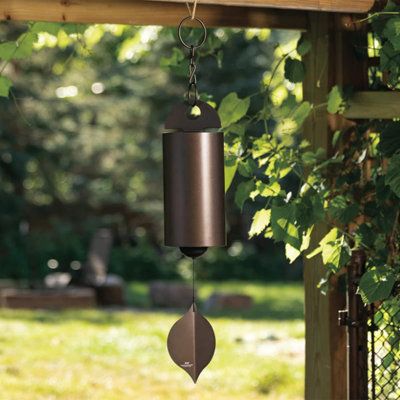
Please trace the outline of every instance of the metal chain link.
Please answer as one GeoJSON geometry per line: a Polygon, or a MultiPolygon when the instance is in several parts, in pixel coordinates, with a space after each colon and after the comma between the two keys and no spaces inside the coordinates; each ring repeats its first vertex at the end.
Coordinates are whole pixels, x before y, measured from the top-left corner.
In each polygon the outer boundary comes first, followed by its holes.
{"type": "Polygon", "coordinates": [[[196,104],[198,99],[197,78],[196,73],[197,67],[195,57],[195,48],[193,45],[190,47],[189,58],[189,81],[187,95],[187,101],[193,108],[196,104]]]}

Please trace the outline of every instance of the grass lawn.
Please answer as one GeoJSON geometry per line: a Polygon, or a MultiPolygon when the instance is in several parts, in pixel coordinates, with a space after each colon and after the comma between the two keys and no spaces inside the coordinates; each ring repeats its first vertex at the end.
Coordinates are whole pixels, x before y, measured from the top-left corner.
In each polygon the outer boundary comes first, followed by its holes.
{"type": "MultiPolygon", "coordinates": [[[[303,292],[301,284],[204,283],[200,286],[199,297],[204,298],[218,287],[219,291],[239,291],[251,294],[255,300],[254,309],[241,315],[233,314],[216,314],[209,318],[214,327],[217,338],[217,350],[213,360],[200,377],[197,385],[193,384],[188,376],[170,360],[166,350],[166,338],[171,325],[180,317],[179,313],[147,310],[111,311],[88,310],[56,312],[42,311],[0,311],[0,398],[6,400],[39,400],[43,399],[82,400],[206,400],[299,399],[303,398],[304,356],[304,326],[302,318],[302,304],[303,292]]],[[[131,284],[129,290],[130,299],[136,304],[146,305],[146,290],[143,284],[131,284]]]]}

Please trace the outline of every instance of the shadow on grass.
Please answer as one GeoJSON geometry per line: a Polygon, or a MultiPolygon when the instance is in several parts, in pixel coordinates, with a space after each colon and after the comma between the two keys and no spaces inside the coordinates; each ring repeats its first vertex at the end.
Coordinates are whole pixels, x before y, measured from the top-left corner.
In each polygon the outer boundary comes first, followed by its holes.
{"type": "MultiPolygon", "coordinates": [[[[258,320],[293,320],[304,319],[304,291],[302,283],[277,283],[243,282],[231,281],[233,282],[202,282],[198,284],[198,304],[201,312],[211,317],[219,318],[258,320]],[[253,305],[250,309],[241,311],[233,310],[213,311],[204,309],[204,304],[206,300],[211,294],[216,292],[221,293],[235,293],[246,294],[252,297],[253,301],[253,305]]],[[[131,306],[150,310],[151,306],[148,291],[148,285],[140,282],[136,282],[128,284],[128,301],[131,306]]],[[[158,311],[183,313],[183,309],[179,310],[157,309],[158,311]]]]}
{"type": "MultiPolygon", "coordinates": [[[[304,319],[304,291],[302,283],[283,283],[235,282],[200,282],[198,286],[198,299],[197,303],[201,312],[209,317],[218,318],[253,320],[270,320],[283,321],[304,319]],[[252,297],[253,305],[250,309],[241,311],[235,310],[228,310],[214,311],[205,309],[204,304],[207,298],[215,292],[222,293],[235,293],[246,294],[252,297]]],[[[114,312],[124,310],[120,308],[113,309],[67,310],[62,311],[22,310],[0,310],[0,320],[14,320],[47,324],[63,324],[73,322],[79,322],[97,325],[119,325],[125,323],[127,318],[132,318],[132,313],[139,314],[146,312],[153,312],[167,314],[183,314],[186,309],[155,309],[151,307],[148,291],[148,283],[136,282],[127,285],[126,293],[130,313],[114,312]]],[[[189,300],[187,308],[191,305],[189,300]]]]}
{"type": "Polygon", "coordinates": [[[47,310],[9,310],[5,309],[0,312],[0,320],[15,320],[29,322],[48,324],[54,325],[55,324],[62,324],[72,322],[80,322],[97,325],[117,325],[121,324],[125,321],[120,314],[112,311],[114,310],[77,310],[75,309],[59,311],[47,310]]]}

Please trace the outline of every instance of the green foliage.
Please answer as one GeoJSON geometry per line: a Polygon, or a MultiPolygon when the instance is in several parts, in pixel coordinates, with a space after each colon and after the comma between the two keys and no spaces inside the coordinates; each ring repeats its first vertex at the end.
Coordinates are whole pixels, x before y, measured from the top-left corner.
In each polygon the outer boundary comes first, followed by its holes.
{"type": "Polygon", "coordinates": [[[358,290],[363,299],[363,301],[367,304],[386,299],[390,296],[393,288],[396,281],[396,275],[391,271],[384,267],[371,267],[362,277],[360,281],[358,290]]]}
{"type": "Polygon", "coordinates": [[[250,98],[240,99],[236,93],[230,93],[222,100],[220,105],[218,111],[221,121],[222,127],[226,128],[238,121],[245,116],[249,108],[250,104],[250,98]]]}
{"type": "Polygon", "coordinates": [[[371,20],[374,31],[381,47],[379,52],[380,60],[380,69],[387,77],[386,83],[393,88],[399,88],[400,82],[399,73],[400,75],[400,9],[399,5],[392,1],[388,1],[387,5],[381,13],[380,12],[373,14],[371,20]]]}
{"type": "Polygon", "coordinates": [[[238,185],[235,196],[235,202],[237,206],[241,209],[242,209],[245,202],[250,196],[250,195],[253,191],[255,187],[254,181],[252,180],[247,180],[249,181],[242,182],[238,185]]]}
{"type": "Polygon", "coordinates": [[[285,66],[285,78],[294,83],[298,83],[303,81],[305,76],[305,66],[303,62],[297,59],[295,59],[290,57],[286,59],[285,66]]]}
{"type": "Polygon", "coordinates": [[[225,181],[225,191],[226,193],[229,189],[232,183],[235,176],[237,170],[238,164],[236,157],[231,157],[227,156],[226,158],[225,156],[225,173],[224,177],[225,181]]]}
{"type": "Polygon", "coordinates": [[[22,35],[14,42],[7,42],[0,44],[0,59],[7,61],[13,59],[17,60],[29,57],[32,53],[33,49],[33,45],[37,39],[37,34],[31,32],[27,32],[22,35]]]}
{"type": "Polygon", "coordinates": [[[10,79],[4,76],[0,76],[0,97],[8,97],[10,88],[12,85],[12,83],[10,79]]]}
{"type": "Polygon", "coordinates": [[[296,50],[298,54],[302,57],[309,53],[312,47],[312,45],[310,41],[304,38],[306,37],[302,36],[298,41],[296,50]]]}
{"type": "Polygon", "coordinates": [[[254,214],[252,224],[249,233],[249,237],[252,238],[253,236],[261,234],[266,228],[270,224],[271,214],[271,210],[261,209],[254,214]]]}
{"type": "MultiPolygon", "coordinates": [[[[333,156],[329,156],[323,149],[312,149],[308,143],[299,137],[304,122],[314,108],[325,107],[330,114],[344,114],[347,99],[351,94],[351,88],[332,87],[325,104],[311,104],[300,100],[290,93],[277,100],[277,95],[282,89],[275,86],[275,75],[283,73],[285,78],[293,83],[303,82],[306,71],[300,58],[310,51],[310,43],[301,37],[295,48],[288,52],[281,52],[281,60],[277,63],[267,84],[260,94],[264,99],[263,104],[258,110],[248,109],[246,117],[241,114],[235,122],[237,131],[245,132],[229,143],[231,150],[239,143],[241,152],[229,151],[230,156],[237,158],[238,172],[244,179],[238,182],[235,199],[240,208],[251,207],[253,218],[249,233],[250,238],[260,235],[284,244],[287,258],[291,263],[306,251],[309,257],[319,256],[327,269],[327,279],[320,284],[325,291],[330,275],[337,273],[349,263],[353,250],[361,249],[367,254],[367,271],[360,283],[360,292],[365,303],[382,300],[398,295],[394,284],[400,277],[399,229],[400,201],[400,158],[399,121],[391,121],[387,123],[373,121],[346,131],[337,130],[332,137],[333,156]],[[309,249],[311,234],[317,225],[324,225],[327,233],[316,248],[309,249]],[[262,122],[264,131],[257,135],[251,130],[252,122],[262,122]],[[298,181],[298,189],[289,184],[290,180],[298,181]]],[[[371,18],[380,43],[381,69],[389,78],[387,83],[390,88],[398,87],[400,68],[400,7],[391,2],[384,12],[390,11],[390,18],[382,14],[382,20],[378,23],[379,12],[371,18]]],[[[231,94],[232,99],[238,98],[231,94]]]]}
{"type": "Polygon", "coordinates": [[[388,168],[385,178],[385,182],[398,197],[400,198],[400,154],[396,154],[391,157],[388,168]]]}
{"type": "Polygon", "coordinates": [[[342,114],[344,111],[344,101],[342,91],[340,87],[336,86],[334,86],[331,90],[328,96],[328,102],[327,109],[329,113],[336,114],[342,114]]]}
{"type": "Polygon", "coordinates": [[[381,151],[383,155],[389,157],[398,151],[400,151],[400,122],[396,121],[391,121],[384,125],[381,133],[378,147],[379,151],[381,151]]]}

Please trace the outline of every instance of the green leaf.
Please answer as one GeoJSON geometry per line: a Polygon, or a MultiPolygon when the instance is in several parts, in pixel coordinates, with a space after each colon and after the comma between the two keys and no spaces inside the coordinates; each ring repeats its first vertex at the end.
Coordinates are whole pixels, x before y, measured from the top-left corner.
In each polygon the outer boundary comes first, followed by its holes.
{"type": "Polygon", "coordinates": [[[16,51],[16,47],[15,42],[7,42],[0,44],[0,59],[7,61],[11,59],[16,51]]]}
{"type": "Polygon", "coordinates": [[[295,110],[292,115],[292,119],[296,122],[298,127],[301,127],[306,119],[309,115],[312,109],[312,107],[310,103],[306,101],[300,104],[295,110]]]}
{"type": "Polygon", "coordinates": [[[338,130],[336,132],[335,130],[332,140],[332,146],[335,148],[339,141],[342,135],[342,131],[338,130]]]}
{"type": "Polygon", "coordinates": [[[361,244],[366,246],[369,247],[373,246],[374,242],[376,238],[376,234],[375,233],[368,224],[364,223],[360,225],[355,233],[356,239],[357,242],[361,244]]]}
{"type": "Polygon", "coordinates": [[[225,169],[224,173],[225,183],[225,193],[227,192],[231,185],[236,173],[238,165],[237,158],[235,157],[231,157],[229,158],[225,158],[225,169]]]}
{"type": "Polygon", "coordinates": [[[250,181],[243,182],[238,185],[235,195],[235,202],[238,207],[239,207],[241,211],[245,202],[245,201],[249,199],[250,193],[254,190],[255,186],[255,184],[253,180],[248,180],[250,181]]]}
{"type": "Polygon", "coordinates": [[[297,249],[301,249],[301,241],[298,229],[294,223],[295,211],[295,206],[292,204],[287,204],[283,206],[279,206],[273,205],[271,212],[271,225],[273,233],[273,236],[276,241],[282,241],[288,244],[297,249]]]}
{"type": "Polygon", "coordinates": [[[255,197],[259,195],[263,197],[275,197],[279,195],[281,190],[281,186],[280,186],[279,182],[276,181],[269,184],[266,184],[260,181],[257,181],[256,186],[256,190],[251,193],[250,197],[254,200],[255,197]]]}
{"type": "Polygon", "coordinates": [[[324,201],[323,197],[314,190],[310,189],[299,199],[296,205],[296,220],[301,227],[306,228],[310,228],[315,224],[325,219],[324,205],[324,201]]]}
{"type": "Polygon", "coordinates": [[[221,121],[222,127],[226,127],[236,122],[245,116],[247,112],[250,105],[250,98],[248,97],[241,100],[236,93],[232,92],[225,97],[222,101],[219,107],[218,111],[221,121]]]}
{"type": "Polygon", "coordinates": [[[284,75],[286,79],[293,83],[299,83],[303,81],[305,76],[305,66],[303,62],[299,60],[292,58],[288,57],[285,63],[284,74],[284,75]]]}
{"type": "Polygon", "coordinates": [[[253,176],[254,172],[257,168],[257,166],[254,160],[250,158],[246,160],[246,161],[242,162],[244,161],[239,162],[238,168],[238,172],[244,177],[246,177],[248,178],[253,176]]]}
{"type": "Polygon", "coordinates": [[[13,59],[21,59],[29,57],[32,53],[33,49],[33,45],[37,39],[37,34],[32,32],[28,32],[23,34],[19,37],[17,41],[13,42],[7,42],[0,44],[0,59],[7,61],[13,59]]]}
{"type": "Polygon", "coordinates": [[[52,35],[57,36],[58,33],[63,26],[64,25],[60,23],[48,22],[36,22],[34,23],[33,23],[31,28],[31,32],[37,33],[46,32],[52,35]]]}
{"type": "Polygon", "coordinates": [[[367,271],[361,278],[359,285],[358,292],[361,296],[365,304],[369,304],[381,300],[383,300],[389,297],[396,281],[396,277],[392,272],[388,271],[387,266],[385,268],[381,267],[375,267],[367,271]]]}
{"type": "Polygon", "coordinates": [[[316,153],[312,151],[306,151],[308,152],[304,152],[301,156],[302,162],[307,166],[315,165],[318,160],[316,153]]]}
{"type": "Polygon", "coordinates": [[[345,241],[344,236],[339,233],[338,229],[334,228],[321,240],[320,244],[322,251],[322,256],[323,262],[327,268],[329,268],[333,273],[337,272],[345,265],[350,261],[350,255],[351,257],[350,249],[348,245],[345,241]]]}
{"type": "Polygon", "coordinates": [[[322,259],[324,264],[331,272],[336,273],[345,265],[350,261],[351,251],[350,253],[350,248],[345,240],[344,235],[340,234],[337,228],[334,228],[330,230],[320,242],[318,247],[311,253],[307,255],[307,258],[312,258],[318,254],[322,253],[322,259]]]}
{"type": "Polygon", "coordinates": [[[12,81],[8,78],[0,75],[0,97],[8,97],[9,95],[9,91],[12,85],[12,81]]]}
{"type": "Polygon", "coordinates": [[[305,55],[311,50],[312,46],[311,42],[308,40],[303,36],[299,39],[299,40],[297,44],[297,52],[300,56],[304,56],[305,55]]]}
{"type": "Polygon", "coordinates": [[[327,109],[329,113],[334,114],[341,114],[344,112],[345,108],[345,104],[342,92],[342,91],[337,85],[333,87],[328,96],[328,104],[327,109]]]}
{"type": "Polygon", "coordinates": [[[385,182],[398,197],[400,197],[400,154],[394,154],[390,160],[385,178],[385,182]]]}
{"type": "Polygon", "coordinates": [[[286,243],[285,248],[285,254],[290,263],[292,263],[301,255],[301,251],[295,248],[288,243],[286,243]]]}
{"type": "Polygon", "coordinates": [[[260,235],[265,228],[270,224],[271,213],[271,209],[263,209],[258,211],[254,214],[252,224],[249,233],[249,237],[252,238],[253,236],[260,235]]]}
{"type": "Polygon", "coordinates": [[[380,136],[380,140],[378,146],[378,148],[385,156],[390,157],[400,149],[400,122],[396,121],[396,122],[391,121],[386,124],[380,136]]]}
{"type": "Polygon", "coordinates": [[[359,205],[346,199],[346,197],[342,195],[339,195],[330,200],[329,205],[329,213],[333,219],[345,225],[351,222],[356,218],[359,213],[359,205]]]}
{"type": "Polygon", "coordinates": [[[85,32],[89,25],[85,24],[69,23],[63,25],[63,29],[68,35],[73,34],[82,34],[85,32]]]}
{"type": "Polygon", "coordinates": [[[400,51],[400,17],[393,17],[388,20],[384,29],[383,34],[390,42],[392,45],[395,51],[400,51]]]}

